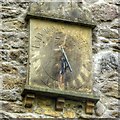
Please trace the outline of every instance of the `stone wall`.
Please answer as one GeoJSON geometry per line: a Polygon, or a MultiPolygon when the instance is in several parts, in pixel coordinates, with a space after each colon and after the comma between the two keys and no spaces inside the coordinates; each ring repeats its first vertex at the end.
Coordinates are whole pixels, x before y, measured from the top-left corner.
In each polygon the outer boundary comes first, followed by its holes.
{"type": "Polygon", "coordinates": [[[81,115],[81,105],[77,102],[67,101],[63,112],[61,113],[48,110],[53,104],[51,100],[43,98],[43,102],[42,100],[40,109],[35,108],[40,105],[35,104],[32,110],[26,109],[23,105],[22,101],[21,92],[23,91],[27,76],[28,44],[28,33],[29,35],[28,29],[26,23],[24,19],[28,11],[29,6],[31,2],[39,2],[39,0],[30,0],[30,2],[27,0],[6,0],[2,1],[0,0],[1,6],[0,5],[1,11],[1,16],[0,33],[1,31],[0,42],[1,47],[0,49],[1,67],[0,80],[1,78],[0,97],[0,103],[1,107],[0,111],[1,117],[6,118],[53,118],[57,117],[62,118],[87,118],[85,117],[92,118],[118,118],[119,105],[118,84],[119,73],[118,75],[119,67],[119,61],[118,57],[120,53],[120,45],[119,47],[120,39],[120,33],[119,35],[120,25],[119,9],[120,1],[118,0],[83,0],[82,5],[80,2],[74,3],[75,2],[69,3],[41,3],[41,10],[43,14],[48,14],[49,11],[53,17],[58,17],[61,13],[65,17],[71,18],[69,17],[72,15],[74,19],[82,19],[90,21],[97,24],[97,25],[93,32],[94,33],[93,38],[93,71],[94,85],[93,89],[95,94],[100,95],[100,100],[97,104],[93,115],[87,115],[83,113],[81,115]],[[58,9],[58,11],[55,10],[58,9]]]}

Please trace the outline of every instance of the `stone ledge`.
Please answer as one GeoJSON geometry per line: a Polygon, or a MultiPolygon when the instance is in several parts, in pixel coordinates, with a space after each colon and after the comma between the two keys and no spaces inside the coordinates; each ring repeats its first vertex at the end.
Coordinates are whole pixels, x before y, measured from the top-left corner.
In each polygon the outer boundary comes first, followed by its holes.
{"type": "Polygon", "coordinates": [[[22,93],[23,98],[26,94],[32,94],[46,96],[53,98],[56,98],[61,97],[67,99],[78,101],[81,101],[82,99],[82,102],[90,101],[95,103],[96,104],[99,100],[99,96],[97,96],[90,94],[92,95],[88,94],[86,94],[70,91],[61,91],[56,89],[42,88],[38,87],[40,88],[34,87],[32,87],[28,85],[26,85],[22,93]]]}
{"type": "Polygon", "coordinates": [[[96,26],[97,25],[91,22],[82,21],[78,20],[80,21],[75,20],[77,21],[73,20],[75,21],[70,20],[63,18],[65,19],[59,18],[55,17],[57,18],[53,17],[50,17],[42,15],[37,15],[29,13],[28,13],[25,18],[26,22],[27,21],[32,18],[35,19],[41,19],[54,21],[59,22],[63,22],[69,24],[67,23],[72,24],[81,25],[86,27],[95,28],[96,26]]]}

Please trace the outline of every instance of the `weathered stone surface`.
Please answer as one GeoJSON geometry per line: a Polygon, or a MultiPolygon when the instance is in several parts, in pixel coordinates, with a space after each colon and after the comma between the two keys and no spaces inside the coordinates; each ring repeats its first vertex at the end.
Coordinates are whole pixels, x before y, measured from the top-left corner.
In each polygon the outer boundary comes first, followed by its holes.
{"type": "Polygon", "coordinates": [[[2,49],[6,49],[7,50],[8,49],[9,51],[10,47],[8,44],[4,44],[0,47],[2,47],[2,49]]]}
{"type": "Polygon", "coordinates": [[[58,18],[71,20],[74,21],[78,21],[87,22],[85,23],[90,22],[91,24],[91,15],[90,10],[84,7],[80,7],[78,8],[76,4],[75,5],[74,1],[72,5],[69,3],[46,3],[42,4],[42,3],[39,4],[33,3],[30,8],[30,14],[33,14],[38,16],[39,15],[47,16],[50,17],[54,17],[58,18]],[[55,4],[57,8],[55,9],[55,4]],[[57,9],[58,9],[57,13],[56,10],[57,9]],[[72,8],[70,7],[72,6],[72,8]]]}
{"type": "Polygon", "coordinates": [[[96,2],[100,0],[84,0],[84,2],[91,4],[95,3],[96,2]]]}
{"type": "Polygon", "coordinates": [[[10,51],[9,55],[10,53],[9,57],[13,60],[17,60],[18,59],[20,55],[20,51],[10,51]]]}
{"type": "Polygon", "coordinates": [[[60,117],[61,115],[61,113],[59,112],[54,111],[50,110],[45,110],[44,114],[49,116],[56,117],[60,117]]]}
{"type": "Polygon", "coordinates": [[[5,100],[12,101],[21,100],[21,97],[19,93],[18,94],[18,90],[13,89],[11,90],[1,90],[0,93],[0,98],[1,100],[5,100]]]}
{"type": "Polygon", "coordinates": [[[26,52],[24,50],[18,49],[20,50],[13,50],[9,51],[5,50],[0,51],[0,53],[2,56],[2,60],[7,61],[4,63],[2,63],[3,68],[2,71],[4,72],[17,73],[17,66],[14,66],[14,63],[11,62],[11,63],[8,61],[16,61],[25,65],[27,64],[27,60],[28,56],[26,52]]]}
{"type": "Polygon", "coordinates": [[[8,20],[5,19],[4,21],[3,19],[2,26],[4,26],[4,28],[2,28],[2,30],[7,32],[9,29],[9,31],[13,31],[18,30],[16,31],[21,30],[22,27],[23,29],[24,24],[16,19],[12,19],[8,20]]]}
{"type": "Polygon", "coordinates": [[[17,74],[18,70],[15,65],[14,67],[12,64],[7,63],[3,63],[2,66],[2,72],[5,73],[13,74],[17,74]]]}
{"type": "Polygon", "coordinates": [[[24,32],[18,32],[20,33],[16,32],[2,32],[1,35],[2,33],[2,37],[5,42],[8,42],[4,40],[8,39],[6,40],[11,40],[15,41],[19,39],[16,38],[23,39],[28,38],[27,34],[24,32]]]}
{"type": "Polygon", "coordinates": [[[7,56],[9,56],[8,51],[4,50],[6,51],[3,50],[0,50],[1,59],[5,61],[9,61],[9,57],[7,56]]]}
{"type": "Polygon", "coordinates": [[[75,118],[75,116],[76,116],[74,111],[72,110],[67,110],[66,112],[65,110],[63,117],[66,118],[75,118]]]}
{"type": "Polygon", "coordinates": [[[104,26],[102,23],[99,27],[98,32],[97,30],[97,35],[100,36],[111,39],[116,39],[120,38],[119,31],[116,29],[111,29],[110,26],[104,26]]]}
{"type": "Polygon", "coordinates": [[[116,99],[116,100],[113,101],[112,99],[111,101],[106,103],[106,107],[107,106],[109,110],[119,110],[120,105],[119,104],[120,101],[116,99]]]}
{"type": "Polygon", "coordinates": [[[20,113],[24,113],[25,112],[25,108],[21,105],[18,105],[13,102],[4,102],[6,101],[2,102],[2,110],[7,112],[20,113]]]}
{"type": "Polygon", "coordinates": [[[16,88],[17,89],[22,87],[25,82],[25,81],[24,77],[22,81],[19,76],[13,75],[15,76],[11,75],[6,74],[6,75],[3,76],[3,89],[8,90],[10,90],[16,88]]]}
{"type": "Polygon", "coordinates": [[[120,0],[114,0],[116,5],[120,5],[120,0]]]}
{"type": "Polygon", "coordinates": [[[116,58],[113,56],[108,54],[108,56],[106,56],[106,58],[102,58],[101,61],[101,72],[104,73],[105,71],[109,71],[108,72],[113,70],[117,70],[118,69],[117,58],[116,58]],[[107,58],[107,57],[108,57],[109,58],[107,58]]]}
{"type": "Polygon", "coordinates": [[[0,112],[0,116],[2,119],[12,119],[12,116],[5,114],[5,112],[1,112],[3,113],[0,112]]]}
{"type": "Polygon", "coordinates": [[[101,89],[102,92],[106,94],[104,95],[111,96],[117,98],[119,98],[118,93],[118,82],[110,82],[112,81],[108,82],[104,83],[104,84],[101,89]]]}
{"type": "Polygon", "coordinates": [[[115,19],[114,21],[109,24],[109,22],[106,23],[102,23],[98,25],[98,26],[94,31],[96,42],[94,42],[93,51],[94,53],[99,51],[102,50],[112,50],[116,52],[119,52],[120,51],[119,44],[119,40],[120,42],[119,38],[120,38],[118,27],[119,27],[118,20],[119,19],[115,19]]]}
{"type": "Polygon", "coordinates": [[[49,116],[41,115],[37,114],[28,112],[29,113],[16,113],[3,111],[0,111],[0,113],[3,118],[4,120],[4,118],[7,119],[11,119],[16,118],[17,119],[21,118],[23,119],[26,118],[24,119],[30,118],[28,119],[41,118],[53,118],[49,116]]]}
{"type": "Polygon", "coordinates": [[[105,118],[118,118],[119,117],[118,112],[120,111],[116,110],[107,110],[103,115],[102,117],[105,118]]]}
{"type": "Polygon", "coordinates": [[[102,4],[94,4],[91,8],[92,14],[93,16],[93,20],[100,22],[105,21],[111,21],[118,16],[118,14],[117,7],[113,5],[101,3],[102,4]]]}
{"type": "Polygon", "coordinates": [[[96,106],[96,113],[99,117],[100,116],[105,112],[106,108],[101,102],[98,102],[96,106]]]}
{"type": "Polygon", "coordinates": [[[110,4],[114,3],[114,0],[103,0],[107,3],[111,3],[110,4]]]}
{"type": "Polygon", "coordinates": [[[96,63],[94,67],[96,73],[102,73],[103,74],[108,73],[112,71],[117,70],[119,68],[118,65],[118,54],[116,53],[114,53],[110,51],[102,51],[95,56],[96,57],[95,60],[96,63]]]}
{"type": "Polygon", "coordinates": [[[118,28],[120,28],[120,18],[117,18],[113,20],[111,24],[111,28],[115,28],[114,29],[116,28],[118,31],[119,33],[120,31],[118,28]]]}

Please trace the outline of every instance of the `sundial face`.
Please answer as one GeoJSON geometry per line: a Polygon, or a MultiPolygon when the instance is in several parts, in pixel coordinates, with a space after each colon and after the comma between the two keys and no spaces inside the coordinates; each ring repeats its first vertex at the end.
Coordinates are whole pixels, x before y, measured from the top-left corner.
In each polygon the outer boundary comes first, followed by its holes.
{"type": "Polygon", "coordinates": [[[69,91],[74,91],[81,92],[90,93],[92,88],[91,83],[92,85],[92,80],[91,76],[92,72],[91,55],[91,41],[92,37],[91,33],[91,29],[89,28],[76,25],[72,25],[64,23],[50,21],[37,19],[30,19],[30,37],[29,58],[29,85],[35,87],[42,87],[52,89],[64,90],[69,91]]]}

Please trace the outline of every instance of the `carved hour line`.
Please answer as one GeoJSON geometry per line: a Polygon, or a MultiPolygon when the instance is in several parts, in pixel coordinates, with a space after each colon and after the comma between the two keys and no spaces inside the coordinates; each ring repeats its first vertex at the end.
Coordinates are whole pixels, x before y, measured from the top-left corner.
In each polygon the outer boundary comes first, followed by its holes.
{"type": "Polygon", "coordinates": [[[37,34],[38,39],[39,38],[42,38],[44,36],[41,34],[37,34]]]}
{"type": "Polygon", "coordinates": [[[38,40],[39,38],[40,43],[42,40],[40,37],[36,36],[35,36],[38,40]]]}
{"type": "MultiPolygon", "coordinates": [[[[42,83],[45,83],[43,84],[49,87],[49,88],[51,87],[47,84],[42,80],[41,79],[42,83]]],[[[48,80],[47,79],[47,81],[48,81],[48,80]]]]}
{"type": "Polygon", "coordinates": [[[41,32],[40,34],[39,32],[38,34],[42,36],[41,32]]]}
{"type": "Polygon", "coordinates": [[[31,46],[35,48],[41,48],[38,46],[33,46],[35,45],[31,46]]]}
{"type": "Polygon", "coordinates": [[[51,79],[56,80],[56,79],[49,75],[49,74],[45,69],[42,64],[42,67],[45,72],[51,79]]]}

